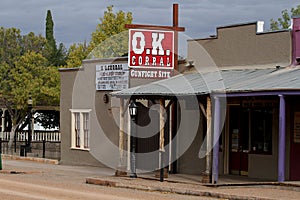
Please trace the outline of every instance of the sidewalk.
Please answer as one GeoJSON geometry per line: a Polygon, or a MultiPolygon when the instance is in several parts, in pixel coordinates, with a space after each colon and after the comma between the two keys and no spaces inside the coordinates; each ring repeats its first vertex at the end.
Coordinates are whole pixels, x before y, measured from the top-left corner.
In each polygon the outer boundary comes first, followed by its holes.
{"type": "MultiPolygon", "coordinates": [[[[227,176],[220,180],[221,184],[217,185],[204,185],[197,180],[197,176],[185,175],[180,174],[170,175],[164,182],[160,182],[159,179],[150,174],[146,174],[142,175],[138,174],[138,178],[135,179],[127,177],[118,177],[114,176],[86,178],[86,183],[91,184],[114,187],[124,188],[147,191],[154,191],[170,193],[175,193],[185,195],[203,196],[224,199],[259,199],[264,200],[279,199],[283,200],[300,199],[300,186],[299,182],[288,182],[284,183],[270,182],[259,182],[252,180],[245,182],[242,177],[240,182],[235,176],[235,180],[227,176]]],[[[198,176],[199,180],[200,176],[198,176]]]]}

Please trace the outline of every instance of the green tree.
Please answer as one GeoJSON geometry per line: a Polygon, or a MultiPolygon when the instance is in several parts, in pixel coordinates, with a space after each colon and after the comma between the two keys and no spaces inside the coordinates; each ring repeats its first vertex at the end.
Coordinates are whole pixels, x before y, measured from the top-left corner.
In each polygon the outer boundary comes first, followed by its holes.
{"type": "Polygon", "coordinates": [[[68,52],[67,67],[77,67],[81,66],[83,60],[87,58],[104,58],[122,56],[128,52],[128,32],[125,28],[125,24],[131,24],[133,19],[131,12],[127,12],[119,11],[115,13],[113,11],[113,6],[108,6],[102,18],[100,18],[100,22],[97,26],[95,31],[91,33],[91,40],[88,46],[84,44],[75,44],[71,45],[68,52]]]}
{"type": "Polygon", "coordinates": [[[47,10],[46,21],[46,28],[45,35],[48,43],[51,48],[53,48],[53,51],[57,50],[56,49],[56,42],[54,36],[54,23],[52,17],[51,11],[49,10],[47,10]]]}
{"type": "Polygon", "coordinates": [[[0,91],[1,103],[7,108],[12,120],[11,139],[14,135],[16,130],[24,120],[27,115],[28,106],[27,103],[28,98],[31,97],[35,105],[51,105],[55,104],[58,105],[59,99],[59,76],[57,68],[47,66],[47,60],[39,53],[30,51],[19,57],[19,59],[14,62],[14,67],[10,67],[7,63],[3,63],[0,68],[0,77],[2,81],[0,81],[0,91]]]}
{"type": "Polygon", "coordinates": [[[68,68],[79,67],[82,65],[82,61],[86,58],[89,52],[88,53],[88,48],[86,44],[86,43],[81,44],[81,43],[77,44],[72,44],[69,49],[68,51],[67,62],[66,60],[67,66],[68,68]]]}
{"type": "Polygon", "coordinates": [[[281,17],[277,19],[277,21],[272,18],[270,21],[271,21],[270,26],[271,30],[273,30],[288,29],[290,26],[291,18],[294,16],[300,15],[300,5],[299,5],[295,8],[291,8],[290,13],[289,13],[287,9],[286,9],[281,12],[282,16],[281,17]]]}
{"type": "Polygon", "coordinates": [[[47,42],[47,51],[46,56],[48,61],[48,65],[53,66],[58,66],[65,65],[66,63],[66,49],[62,43],[61,42],[57,48],[56,41],[54,35],[54,22],[52,18],[52,15],[50,10],[47,11],[46,20],[46,27],[45,34],[47,42]]]}
{"type": "Polygon", "coordinates": [[[128,33],[125,27],[125,24],[131,24],[133,19],[131,12],[127,12],[119,11],[115,13],[113,11],[113,6],[108,6],[106,11],[104,13],[104,17],[100,18],[100,22],[97,26],[95,31],[91,34],[92,36],[91,41],[89,46],[89,50],[91,53],[90,57],[104,58],[111,57],[120,56],[124,54],[124,52],[128,52],[128,33]]]}
{"type": "Polygon", "coordinates": [[[20,42],[22,38],[20,30],[15,28],[8,28],[1,27],[0,30],[0,64],[3,63],[5,63],[9,65],[9,66],[13,66],[13,64],[16,60],[21,54],[21,47],[20,42]]]}
{"type": "Polygon", "coordinates": [[[41,35],[36,35],[32,32],[31,32],[26,35],[23,35],[21,41],[20,40],[21,51],[21,55],[23,55],[28,52],[31,51],[42,54],[45,58],[46,50],[45,52],[45,47],[47,43],[47,40],[41,35]]]}
{"type": "Polygon", "coordinates": [[[14,66],[14,62],[21,56],[25,54],[26,52],[31,51],[38,52],[36,53],[46,54],[45,48],[46,44],[46,39],[39,35],[38,36],[31,32],[26,35],[21,35],[21,31],[19,29],[13,28],[8,28],[0,27],[0,64],[5,63],[12,67],[14,66]]]}

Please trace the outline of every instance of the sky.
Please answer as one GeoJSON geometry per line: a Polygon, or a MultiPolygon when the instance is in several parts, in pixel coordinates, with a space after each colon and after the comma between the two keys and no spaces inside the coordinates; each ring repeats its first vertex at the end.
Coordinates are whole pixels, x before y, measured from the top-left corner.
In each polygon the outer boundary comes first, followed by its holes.
{"type": "Polygon", "coordinates": [[[108,6],[114,5],[114,12],[121,10],[125,12],[132,12],[133,16],[133,23],[138,24],[165,25],[172,25],[172,7],[173,3],[179,3],[179,26],[185,27],[185,35],[190,38],[204,38],[210,35],[216,34],[216,27],[258,21],[265,21],[265,30],[269,30],[270,18],[276,19],[281,16],[282,9],[290,9],[300,4],[293,0],[181,0],[176,1],[168,0],[88,0],[84,1],[80,0],[1,0],[0,13],[0,26],[7,28],[14,27],[20,29],[22,34],[26,34],[30,32],[45,35],[45,22],[47,10],[51,10],[54,23],[54,32],[57,43],[62,43],[67,47],[74,43],[78,43],[90,40],[92,34],[108,6]]]}

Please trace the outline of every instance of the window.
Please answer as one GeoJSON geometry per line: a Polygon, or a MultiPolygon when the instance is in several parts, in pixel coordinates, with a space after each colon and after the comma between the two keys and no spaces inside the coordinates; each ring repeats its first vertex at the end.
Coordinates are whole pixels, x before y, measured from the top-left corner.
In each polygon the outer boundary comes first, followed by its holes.
{"type": "Polygon", "coordinates": [[[271,108],[261,108],[259,109],[254,109],[252,110],[251,129],[252,134],[251,137],[251,143],[253,152],[260,153],[272,153],[272,136],[273,112],[271,108]]]}
{"type": "Polygon", "coordinates": [[[241,151],[245,152],[249,152],[253,154],[272,154],[272,150],[273,144],[272,145],[273,127],[273,107],[245,107],[241,108],[237,106],[230,106],[229,116],[230,146],[232,152],[237,152],[241,151]]]}
{"type": "Polygon", "coordinates": [[[89,113],[83,113],[83,124],[84,140],[84,148],[89,148],[89,113]]]}
{"type": "Polygon", "coordinates": [[[71,148],[89,150],[90,129],[90,109],[83,109],[85,110],[77,109],[71,109],[71,148]]]}

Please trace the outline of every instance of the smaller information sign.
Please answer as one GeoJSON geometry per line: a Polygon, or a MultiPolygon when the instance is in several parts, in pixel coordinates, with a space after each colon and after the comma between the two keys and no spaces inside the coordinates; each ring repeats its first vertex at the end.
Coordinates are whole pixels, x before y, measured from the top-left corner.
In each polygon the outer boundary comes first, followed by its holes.
{"type": "Polygon", "coordinates": [[[129,73],[128,69],[128,65],[127,63],[124,63],[120,64],[108,64],[96,65],[96,90],[120,90],[127,89],[129,81],[128,82],[129,73]]]}

